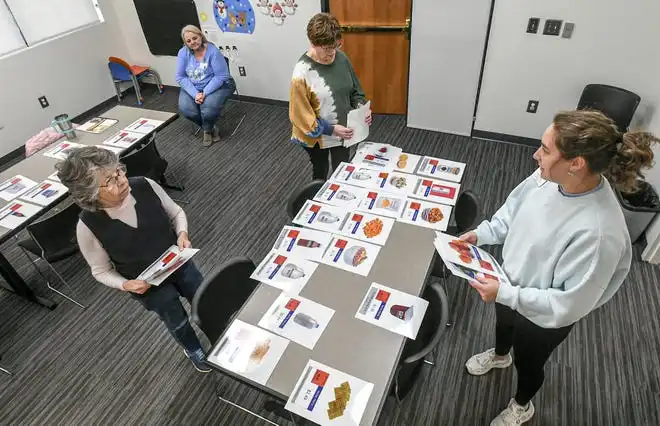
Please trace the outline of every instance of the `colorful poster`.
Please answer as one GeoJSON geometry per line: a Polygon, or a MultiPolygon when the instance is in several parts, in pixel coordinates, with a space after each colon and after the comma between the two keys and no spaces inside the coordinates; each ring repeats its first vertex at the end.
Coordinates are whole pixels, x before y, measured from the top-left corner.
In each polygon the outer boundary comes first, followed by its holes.
{"type": "Polygon", "coordinates": [[[212,350],[207,358],[207,362],[240,375],[261,385],[265,385],[289,344],[288,340],[252,325],[239,320],[234,320],[225,333],[212,350]]]}
{"type": "Polygon", "coordinates": [[[416,339],[420,327],[429,303],[423,299],[376,283],[372,283],[359,307],[355,317],[359,319],[411,339],[416,339]]]}
{"type": "Polygon", "coordinates": [[[369,190],[364,198],[361,199],[359,204],[356,210],[364,211],[383,216],[394,218],[400,217],[407,199],[404,194],[393,194],[380,190],[369,190]]]}
{"type": "Polygon", "coordinates": [[[179,250],[177,246],[173,245],[168,249],[153,263],[144,270],[136,279],[146,281],[151,285],[158,286],[190,259],[199,251],[199,249],[187,248],[183,250],[179,250]]]}
{"type": "Polygon", "coordinates": [[[6,180],[0,184],[0,198],[6,201],[10,201],[28,191],[32,188],[37,185],[37,183],[28,178],[21,175],[16,175],[11,178],[6,180]]]}
{"type": "Polygon", "coordinates": [[[351,185],[331,181],[327,181],[315,196],[313,199],[320,202],[344,208],[348,210],[354,210],[359,204],[361,199],[366,195],[367,191],[366,189],[351,185]]]}
{"type": "Polygon", "coordinates": [[[320,231],[304,228],[289,226],[285,226],[279,235],[273,248],[275,250],[281,251],[298,258],[316,261],[320,260],[328,246],[332,238],[332,234],[320,231]]]}
{"type": "Polygon", "coordinates": [[[290,294],[297,295],[307,283],[318,266],[316,263],[299,258],[292,257],[284,252],[279,252],[273,249],[256,268],[251,277],[253,279],[280,289],[290,294]]]}
{"type": "Polygon", "coordinates": [[[365,410],[374,387],[373,384],[360,379],[312,360],[309,360],[295,386],[286,404],[285,409],[322,426],[358,426],[365,410]]]}
{"type": "Polygon", "coordinates": [[[81,148],[85,146],[81,144],[65,141],[56,144],[43,152],[43,155],[60,160],[66,159],[68,155],[68,151],[75,148],[81,148]]]}
{"type": "Polygon", "coordinates": [[[29,202],[37,204],[42,206],[46,206],[56,201],[69,191],[62,183],[47,180],[24,194],[20,198],[29,202]]]}
{"type": "Polygon", "coordinates": [[[107,118],[101,117],[95,117],[82,124],[75,129],[81,131],[91,133],[98,134],[103,132],[118,122],[118,120],[114,119],[107,118]]]}
{"type": "Polygon", "coordinates": [[[140,118],[134,122],[130,125],[123,129],[124,131],[133,132],[144,134],[148,134],[158,129],[165,121],[145,118],[140,118]]]}
{"type": "Polygon", "coordinates": [[[413,154],[405,153],[399,154],[399,156],[395,164],[394,170],[400,172],[412,174],[416,171],[418,165],[421,158],[421,156],[413,154]]]}
{"type": "Polygon", "coordinates": [[[350,212],[339,207],[331,206],[308,200],[294,218],[293,223],[303,226],[329,232],[338,232],[342,228],[350,212]]]}
{"type": "Polygon", "coordinates": [[[464,241],[458,239],[457,237],[446,234],[437,231],[434,244],[438,253],[444,260],[485,274],[506,277],[505,272],[494,258],[486,251],[476,246],[464,241]]]}
{"type": "Polygon", "coordinates": [[[340,183],[346,183],[357,186],[367,188],[375,186],[378,179],[378,171],[373,169],[358,165],[347,163],[340,163],[333,173],[331,180],[340,183]]]}
{"type": "Polygon", "coordinates": [[[260,320],[258,325],[307,348],[313,350],[318,340],[334,315],[334,310],[302,297],[288,294],[283,292],[275,301],[260,320]]]}
{"type": "Polygon", "coordinates": [[[383,246],[387,241],[396,219],[374,215],[370,213],[360,212],[355,212],[350,214],[340,232],[343,235],[383,246]]]}
{"type": "Polygon", "coordinates": [[[123,130],[103,141],[104,145],[121,148],[129,148],[139,141],[141,139],[145,137],[145,135],[140,133],[136,133],[123,130]]]}
{"type": "Polygon", "coordinates": [[[438,231],[446,231],[451,217],[452,207],[444,204],[438,204],[420,200],[408,199],[405,204],[402,214],[398,219],[398,221],[428,228],[438,231]]]}
{"type": "Polygon", "coordinates": [[[110,151],[114,153],[118,156],[125,150],[124,148],[113,146],[108,145],[104,145],[100,144],[101,145],[95,145],[96,147],[104,149],[110,151]]]}
{"type": "Polygon", "coordinates": [[[424,156],[421,160],[417,174],[454,182],[460,182],[467,164],[428,156],[424,156]]]}
{"type": "Polygon", "coordinates": [[[14,201],[9,204],[0,210],[0,226],[9,229],[13,229],[24,223],[28,219],[38,213],[42,209],[41,207],[20,201],[14,201]]]}
{"type": "Polygon", "coordinates": [[[454,206],[459,195],[460,185],[452,182],[430,179],[430,178],[418,177],[413,188],[413,192],[409,195],[412,197],[454,206]]]}
{"type": "Polygon", "coordinates": [[[256,23],[254,10],[249,0],[213,0],[213,11],[216,22],[219,28],[224,32],[251,34],[254,32],[256,23]]]}
{"type": "Polygon", "coordinates": [[[377,245],[345,237],[341,236],[333,236],[329,246],[321,260],[321,262],[338,268],[364,276],[368,275],[379,253],[381,247],[377,245]]]}
{"type": "Polygon", "coordinates": [[[375,187],[391,193],[402,194],[411,194],[418,178],[412,175],[398,172],[383,172],[385,171],[379,173],[375,187]]]}

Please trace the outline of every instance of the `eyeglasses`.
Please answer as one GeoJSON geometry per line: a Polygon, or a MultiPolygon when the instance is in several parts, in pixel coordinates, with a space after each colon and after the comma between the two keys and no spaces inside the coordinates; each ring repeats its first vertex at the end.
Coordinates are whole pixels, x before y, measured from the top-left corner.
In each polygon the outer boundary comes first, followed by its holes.
{"type": "Polygon", "coordinates": [[[118,165],[114,174],[108,177],[103,185],[100,185],[101,188],[105,188],[109,191],[116,191],[119,187],[119,180],[126,176],[126,166],[122,164],[118,165]]]}

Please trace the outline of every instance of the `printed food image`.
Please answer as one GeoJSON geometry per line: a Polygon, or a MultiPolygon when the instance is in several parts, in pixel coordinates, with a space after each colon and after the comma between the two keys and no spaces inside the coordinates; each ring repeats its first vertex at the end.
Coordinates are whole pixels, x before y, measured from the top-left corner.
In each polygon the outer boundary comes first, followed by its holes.
{"type": "Polygon", "coordinates": [[[397,167],[401,169],[405,169],[407,167],[407,163],[408,155],[406,154],[401,154],[397,162],[397,167]]]}
{"type": "Polygon", "coordinates": [[[432,208],[427,208],[422,211],[422,218],[428,222],[431,223],[436,223],[441,221],[445,217],[444,216],[441,209],[436,207],[432,208]]]}
{"type": "Polygon", "coordinates": [[[348,382],[344,382],[338,387],[334,387],[335,400],[329,402],[328,405],[329,407],[327,411],[330,420],[343,416],[351,396],[351,390],[350,386],[348,382]]]}
{"type": "Polygon", "coordinates": [[[378,207],[381,208],[390,210],[395,211],[397,211],[400,205],[401,201],[402,200],[384,197],[378,200],[378,207]]]}
{"type": "Polygon", "coordinates": [[[356,267],[363,263],[367,258],[367,252],[365,248],[360,246],[354,246],[345,251],[344,256],[344,261],[349,265],[356,267]]]}
{"type": "Polygon", "coordinates": [[[376,218],[366,223],[362,230],[367,238],[372,238],[378,235],[382,232],[384,224],[380,219],[376,218]]]}
{"type": "Polygon", "coordinates": [[[280,271],[280,274],[285,277],[292,279],[297,279],[301,278],[305,276],[304,270],[296,265],[291,263],[286,263],[280,271]]]}
{"type": "Polygon", "coordinates": [[[399,189],[406,187],[407,183],[406,178],[402,176],[395,176],[390,179],[390,184],[395,187],[399,189]]]}
{"type": "Polygon", "coordinates": [[[336,198],[341,200],[350,201],[355,199],[356,197],[354,194],[344,190],[340,190],[336,195],[336,198]]]}
{"type": "Polygon", "coordinates": [[[267,354],[270,349],[270,340],[265,340],[255,347],[253,351],[250,356],[250,361],[257,363],[261,363],[267,354]]]}
{"type": "MultiPolygon", "coordinates": [[[[451,248],[455,250],[459,254],[459,258],[463,263],[468,264],[472,263],[475,257],[471,249],[469,244],[464,241],[458,240],[454,240],[449,243],[451,248]]],[[[489,262],[482,259],[478,259],[479,264],[481,267],[490,271],[494,271],[493,265],[489,262]]]]}
{"type": "Polygon", "coordinates": [[[361,170],[359,171],[353,175],[353,179],[362,181],[371,179],[371,175],[367,172],[363,170],[361,170]]]}
{"type": "Polygon", "coordinates": [[[324,223],[332,223],[337,222],[341,219],[340,218],[328,212],[324,211],[320,213],[318,217],[318,221],[324,223]]]}

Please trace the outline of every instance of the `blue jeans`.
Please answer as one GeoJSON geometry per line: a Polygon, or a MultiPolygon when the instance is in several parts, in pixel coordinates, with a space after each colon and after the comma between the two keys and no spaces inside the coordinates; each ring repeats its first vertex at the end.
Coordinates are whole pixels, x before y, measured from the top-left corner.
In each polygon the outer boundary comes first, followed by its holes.
{"type": "Polygon", "coordinates": [[[202,275],[191,260],[184,265],[159,286],[154,286],[142,295],[130,293],[132,297],[139,301],[146,309],[157,314],[175,340],[189,353],[202,349],[201,345],[190,323],[185,310],[178,297],[183,295],[192,305],[193,297],[203,281],[202,275]]]}
{"type": "Polygon", "coordinates": [[[200,105],[196,104],[194,98],[182,89],[180,90],[179,101],[179,109],[182,115],[196,124],[201,127],[204,131],[211,132],[214,126],[220,117],[221,111],[227,99],[235,90],[235,83],[233,78],[224,82],[219,89],[205,97],[204,102],[200,105]]]}

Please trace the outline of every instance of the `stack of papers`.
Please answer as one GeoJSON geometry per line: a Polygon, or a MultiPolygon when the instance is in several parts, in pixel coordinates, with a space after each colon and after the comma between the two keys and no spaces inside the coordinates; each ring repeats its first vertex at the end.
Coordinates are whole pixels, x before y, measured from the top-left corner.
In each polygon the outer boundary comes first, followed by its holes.
{"type": "Polygon", "coordinates": [[[0,226],[9,229],[13,229],[24,223],[28,219],[38,213],[41,209],[41,207],[20,201],[14,201],[0,210],[0,226]]]}
{"type": "Polygon", "coordinates": [[[294,219],[293,223],[303,226],[329,232],[340,232],[350,213],[346,210],[339,207],[331,206],[308,200],[303,206],[294,219]]]}
{"type": "Polygon", "coordinates": [[[394,194],[379,190],[369,190],[364,198],[360,202],[357,208],[358,210],[370,212],[379,215],[394,218],[400,217],[403,211],[406,200],[405,196],[401,194],[394,194]]]}
{"type": "Polygon", "coordinates": [[[126,127],[123,130],[131,132],[135,132],[143,134],[148,134],[154,131],[165,122],[161,120],[150,119],[146,118],[140,118],[130,125],[126,127]]]}
{"type": "Polygon", "coordinates": [[[198,249],[187,248],[181,251],[174,245],[167,250],[152,264],[143,271],[136,279],[145,281],[151,285],[158,286],[173,273],[194,256],[200,250],[198,249]]]}
{"type": "Polygon", "coordinates": [[[320,261],[331,266],[361,275],[366,276],[368,275],[380,251],[380,247],[377,245],[348,238],[339,236],[333,236],[329,246],[324,255],[320,261]]]}
{"type": "Polygon", "coordinates": [[[280,289],[294,295],[298,294],[308,281],[316,269],[318,265],[310,261],[299,258],[291,257],[288,253],[272,250],[256,268],[251,277],[253,279],[280,289]]]}
{"type": "Polygon", "coordinates": [[[340,163],[333,173],[331,180],[336,182],[349,184],[361,187],[368,188],[376,187],[375,186],[378,180],[379,171],[375,169],[348,163],[340,163]]]}
{"type": "Polygon", "coordinates": [[[261,327],[271,331],[305,347],[312,350],[334,314],[334,310],[307,299],[299,296],[282,293],[275,301],[257,324],[261,327]]]}
{"type": "Polygon", "coordinates": [[[454,206],[459,194],[460,184],[446,181],[436,180],[428,178],[418,177],[413,188],[413,192],[409,195],[412,197],[454,206]]]}
{"type": "Polygon", "coordinates": [[[315,196],[313,199],[326,204],[342,207],[348,210],[353,210],[359,205],[360,201],[368,192],[366,189],[351,185],[331,181],[327,181],[315,196]]]}
{"type": "Polygon", "coordinates": [[[265,385],[289,344],[288,340],[239,320],[234,320],[230,326],[208,356],[206,361],[238,374],[259,384],[265,385]]]}
{"type": "Polygon", "coordinates": [[[429,176],[454,182],[460,182],[467,164],[433,157],[425,156],[421,160],[417,174],[429,176]]]}
{"type": "Polygon", "coordinates": [[[121,148],[128,148],[132,146],[145,136],[144,134],[138,133],[123,130],[103,141],[103,145],[106,145],[121,148]]]}
{"type": "Polygon", "coordinates": [[[436,238],[434,242],[434,246],[445,264],[452,274],[468,280],[473,280],[478,277],[491,279],[503,282],[510,282],[504,271],[494,258],[486,251],[450,235],[438,232],[436,232],[436,238]]]}
{"type": "Polygon", "coordinates": [[[16,175],[0,184],[0,198],[6,201],[10,201],[28,191],[32,188],[37,185],[37,183],[28,178],[21,175],[16,175]]]}
{"type": "Polygon", "coordinates": [[[68,192],[68,190],[65,186],[58,182],[46,180],[41,184],[37,186],[20,197],[20,198],[42,206],[46,206],[58,200],[62,196],[68,192]]]}
{"type": "Polygon", "coordinates": [[[309,360],[295,386],[285,406],[286,410],[299,415],[322,426],[359,426],[374,386],[370,383],[312,360],[309,360]]]}
{"type": "Polygon", "coordinates": [[[285,226],[279,235],[273,249],[283,252],[298,258],[317,261],[320,260],[327,248],[332,238],[332,234],[320,231],[304,228],[285,226]]]}
{"type": "Polygon", "coordinates": [[[447,205],[432,203],[427,201],[412,199],[408,199],[405,204],[402,214],[398,221],[428,228],[438,231],[444,231],[447,229],[451,215],[452,207],[447,205]]]}
{"type": "Polygon", "coordinates": [[[350,214],[343,226],[340,232],[343,235],[384,246],[394,225],[395,221],[393,218],[378,216],[368,213],[356,212],[350,214]]]}
{"type": "Polygon", "coordinates": [[[344,140],[344,146],[349,147],[365,140],[369,134],[369,126],[366,122],[366,118],[370,112],[370,101],[354,110],[349,111],[347,115],[347,127],[353,130],[353,134],[352,138],[344,140]]]}
{"type": "Polygon", "coordinates": [[[427,308],[428,308],[428,301],[420,298],[376,283],[372,283],[355,316],[357,318],[385,329],[412,339],[416,338],[427,308]]]}
{"type": "Polygon", "coordinates": [[[102,117],[95,117],[81,125],[75,129],[85,132],[99,134],[97,133],[101,133],[117,123],[119,121],[115,119],[106,118],[102,117]]]}
{"type": "Polygon", "coordinates": [[[67,141],[65,141],[56,144],[50,148],[43,152],[43,155],[60,160],[66,159],[68,155],[68,151],[71,149],[84,147],[85,145],[67,141]]]}

